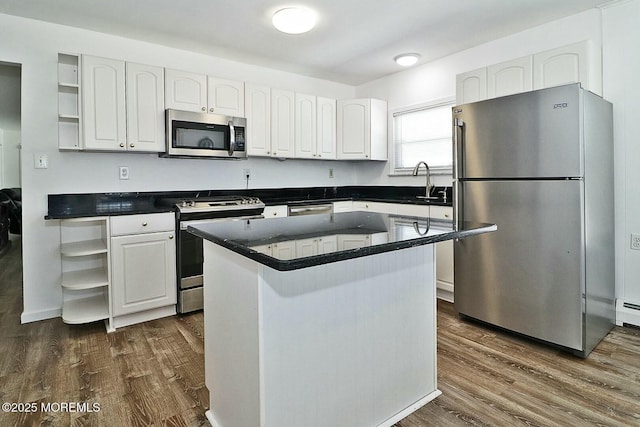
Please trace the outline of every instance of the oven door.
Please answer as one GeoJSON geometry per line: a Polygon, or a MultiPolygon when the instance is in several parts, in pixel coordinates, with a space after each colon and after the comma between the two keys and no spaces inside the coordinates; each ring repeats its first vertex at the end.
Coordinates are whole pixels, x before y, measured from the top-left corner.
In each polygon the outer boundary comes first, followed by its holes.
{"type": "Polygon", "coordinates": [[[265,218],[261,215],[251,215],[253,216],[233,217],[184,221],[180,222],[179,238],[177,248],[177,261],[178,305],[177,310],[180,314],[203,309],[203,239],[187,231],[187,226],[222,221],[247,220],[265,218]]]}

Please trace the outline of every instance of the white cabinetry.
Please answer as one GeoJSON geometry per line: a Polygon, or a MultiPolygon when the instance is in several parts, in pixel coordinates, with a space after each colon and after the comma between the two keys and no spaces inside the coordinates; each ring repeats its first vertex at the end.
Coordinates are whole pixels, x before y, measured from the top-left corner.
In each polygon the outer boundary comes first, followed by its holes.
{"type": "Polygon", "coordinates": [[[201,74],[171,69],[165,69],[165,98],[166,108],[179,110],[206,113],[204,112],[240,117],[245,117],[244,100],[244,82],[222,79],[201,74]]]}
{"type": "Polygon", "coordinates": [[[532,89],[532,70],[533,68],[531,55],[487,67],[487,92],[488,98],[499,97],[533,90],[532,89]]]}
{"type": "Polygon", "coordinates": [[[125,61],[82,55],[83,126],[84,142],[84,149],[91,150],[103,150],[126,149],[125,79],[125,61]]]}
{"type": "Polygon", "coordinates": [[[316,96],[296,93],[295,98],[295,154],[296,158],[313,158],[318,157],[317,142],[317,103],[316,96]]]}
{"type": "Polygon", "coordinates": [[[288,209],[287,205],[277,205],[275,206],[266,206],[264,210],[262,215],[266,218],[273,218],[288,217],[288,209]]]}
{"type": "Polygon", "coordinates": [[[127,128],[126,136],[127,142],[126,150],[145,152],[165,152],[164,101],[164,71],[162,67],[133,63],[126,63],[126,106],[127,128]]]}
{"type": "Polygon", "coordinates": [[[337,105],[337,159],[368,160],[387,160],[387,102],[380,100],[367,98],[364,99],[338,100],[337,105]]]}
{"type": "Polygon", "coordinates": [[[456,75],[456,104],[460,105],[486,99],[487,97],[487,68],[483,68],[456,75]]]}
{"type": "Polygon", "coordinates": [[[174,314],[177,297],[175,253],[175,230],[174,215],[169,213],[111,217],[112,283],[112,295],[114,323],[117,327],[174,314]]]}
{"type": "Polygon", "coordinates": [[[602,89],[601,51],[590,42],[580,42],[574,44],[542,52],[533,56],[533,89],[539,89],[576,82],[582,82],[582,87],[595,93],[601,95],[602,89]]]}
{"type": "Polygon", "coordinates": [[[107,329],[111,331],[110,282],[109,222],[107,217],[92,217],[90,218],[68,219],[60,221],[60,249],[62,269],[61,283],[63,297],[62,318],[65,323],[72,324],[79,324],[105,320],[107,325],[107,329]]]}
{"type": "Polygon", "coordinates": [[[247,154],[258,156],[271,156],[271,89],[268,87],[247,83],[245,86],[245,105],[247,124],[247,154]]]}
{"type": "Polygon", "coordinates": [[[294,149],[295,133],[295,94],[291,91],[272,89],[271,94],[271,157],[288,158],[294,157],[295,147],[294,149]]]}
{"type": "Polygon", "coordinates": [[[326,236],[324,237],[312,238],[296,240],[295,243],[296,253],[296,257],[306,257],[335,252],[337,251],[338,240],[337,236],[326,236]]]}
{"type": "Polygon", "coordinates": [[[354,202],[350,200],[346,201],[338,201],[333,203],[333,212],[336,213],[346,212],[350,212],[354,210],[353,205],[354,202]]]}
{"type": "Polygon", "coordinates": [[[78,55],[59,53],[58,58],[58,138],[59,149],[64,150],[79,150],[82,148],[81,139],[81,124],[80,115],[81,97],[80,74],[81,66],[78,55]]]}
{"type": "Polygon", "coordinates": [[[320,97],[317,97],[316,101],[317,121],[316,126],[317,132],[315,153],[317,158],[328,159],[335,159],[336,155],[337,141],[336,142],[337,135],[336,131],[337,127],[336,99],[320,97]]]}
{"type": "Polygon", "coordinates": [[[383,213],[392,214],[396,214],[398,210],[397,204],[391,203],[378,202],[362,201],[354,201],[352,207],[352,211],[367,211],[383,213]]]}
{"type": "Polygon", "coordinates": [[[207,95],[208,112],[210,113],[226,115],[236,117],[245,117],[244,83],[239,81],[234,81],[208,76],[207,81],[207,95]]]}
{"type": "MultiPolygon", "coordinates": [[[[437,297],[446,301],[453,302],[454,294],[454,277],[453,240],[449,240],[442,242],[436,243],[436,287],[437,297]]],[[[436,206],[430,206],[430,217],[438,219],[452,220],[453,210],[451,207],[436,206]]]]}
{"type": "Polygon", "coordinates": [[[600,95],[602,94],[602,58],[601,51],[591,41],[584,41],[565,46],[463,73],[456,76],[456,101],[458,105],[486,99],[566,84],[579,82],[583,88],[600,95]]]}
{"type": "Polygon", "coordinates": [[[207,76],[200,74],[170,69],[165,69],[165,100],[166,108],[185,111],[202,112],[207,112],[207,76]]]}

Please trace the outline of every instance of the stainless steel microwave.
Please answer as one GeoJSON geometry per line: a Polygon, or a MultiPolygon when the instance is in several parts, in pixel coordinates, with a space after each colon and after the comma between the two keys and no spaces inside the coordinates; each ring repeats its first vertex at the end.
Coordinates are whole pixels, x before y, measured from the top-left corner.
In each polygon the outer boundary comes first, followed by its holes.
{"type": "Polygon", "coordinates": [[[166,152],[160,155],[164,157],[195,157],[228,158],[235,159],[246,158],[246,119],[235,117],[214,114],[191,112],[166,109],[166,152]]]}

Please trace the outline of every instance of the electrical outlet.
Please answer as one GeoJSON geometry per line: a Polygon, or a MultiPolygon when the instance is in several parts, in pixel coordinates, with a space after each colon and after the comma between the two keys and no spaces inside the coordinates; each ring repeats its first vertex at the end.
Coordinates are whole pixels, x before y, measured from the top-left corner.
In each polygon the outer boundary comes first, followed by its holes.
{"type": "Polygon", "coordinates": [[[640,234],[636,234],[632,233],[631,236],[631,249],[638,250],[640,250],[640,234]]]}
{"type": "Polygon", "coordinates": [[[332,168],[330,168],[328,169],[329,173],[329,178],[334,178],[334,169],[332,168]]]}
{"type": "Polygon", "coordinates": [[[247,181],[248,181],[252,178],[250,178],[251,174],[251,170],[247,168],[243,169],[243,179],[247,181]]]}
{"type": "Polygon", "coordinates": [[[122,180],[128,180],[130,175],[129,174],[129,168],[126,166],[122,166],[120,167],[119,168],[119,179],[122,180]]]}

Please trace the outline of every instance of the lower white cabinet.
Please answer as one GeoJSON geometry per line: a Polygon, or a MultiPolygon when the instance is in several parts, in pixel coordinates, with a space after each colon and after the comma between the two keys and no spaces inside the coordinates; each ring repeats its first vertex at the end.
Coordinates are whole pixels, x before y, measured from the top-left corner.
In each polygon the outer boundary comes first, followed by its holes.
{"type": "Polygon", "coordinates": [[[273,218],[288,217],[288,209],[287,205],[277,205],[275,206],[266,206],[264,210],[262,215],[266,218],[273,218]]]}
{"type": "Polygon", "coordinates": [[[174,213],[160,213],[111,217],[111,269],[112,275],[111,294],[114,322],[116,326],[122,326],[168,315],[175,314],[175,305],[177,301],[176,276],[176,251],[174,213]],[[127,317],[134,314],[138,316],[127,317]]]}

